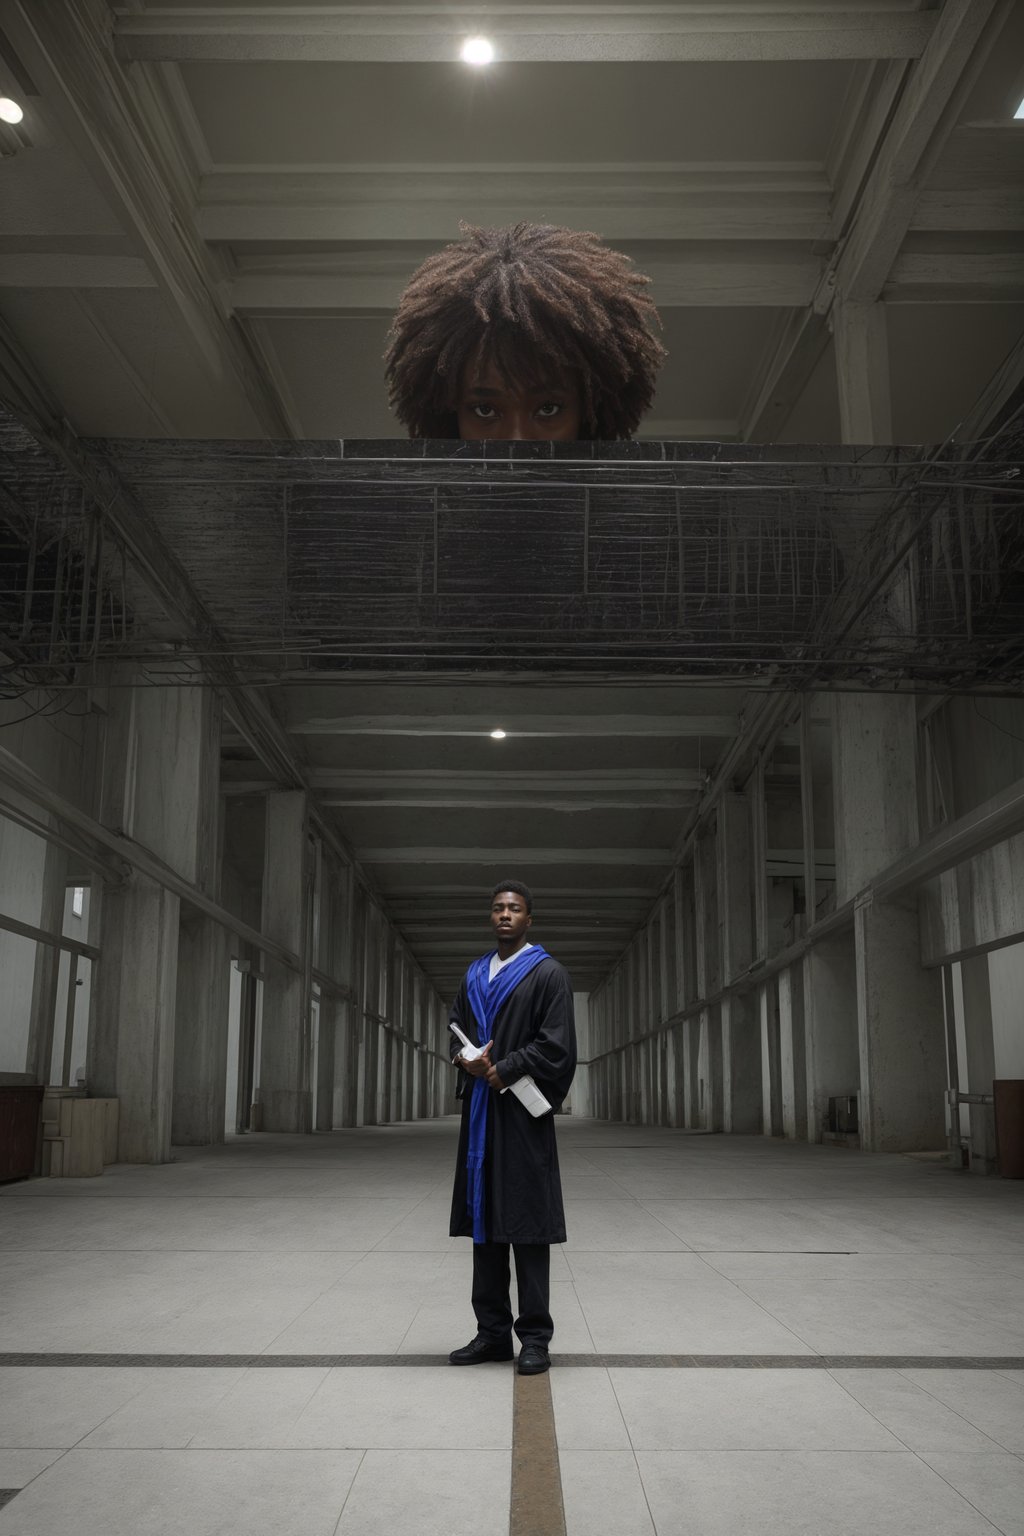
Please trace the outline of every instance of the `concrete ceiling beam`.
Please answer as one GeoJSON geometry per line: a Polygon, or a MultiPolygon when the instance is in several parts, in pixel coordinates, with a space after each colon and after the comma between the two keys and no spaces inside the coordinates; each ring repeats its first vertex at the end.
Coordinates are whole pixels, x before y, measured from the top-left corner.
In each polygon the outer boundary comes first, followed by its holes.
{"type": "Polygon", "coordinates": [[[612,770],[562,773],[508,772],[452,773],[442,770],[397,772],[386,770],[374,775],[334,769],[313,769],[309,780],[322,805],[338,807],[424,808],[437,809],[550,809],[566,813],[602,810],[626,811],[643,808],[683,809],[692,804],[706,783],[707,774],[697,770],[638,772],[612,770]]]}
{"type": "Polygon", "coordinates": [[[820,241],[831,238],[831,190],[823,166],[802,162],[771,164],[752,162],[719,167],[647,165],[471,166],[454,165],[360,166],[321,172],[260,168],[245,172],[215,171],[203,176],[199,186],[198,227],[205,240],[241,247],[250,242],[449,241],[461,217],[483,224],[509,224],[528,215],[534,220],[601,228],[604,238],[625,243],[652,240],[820,241]]]}
{"type": "MultiPolygon", "coordinates": [[[[1024,247],[1013,251],[965,252],[905,252],[897,257],[884,286],[882,295],[886,303],[943,303],[1024,302],[1024,247]]],[[[1024,228],[1024,206],[1022,206],[1020,227],[1024,228]]]]}
{"type": "Polygon", "coordinates": [[[493,41],[501,62],[731,62],[918,57],[927,42],[935,17],[902,8],[845,0],[841,8],[821,3],[813,11],[783,6],[775,10],[728,3],[695,12],[690,5],[608,5],[586,8],[575,5],[422,5],[412,9],[383,6],[254,9],[163,7],[116,19],[117,48],[124,59],[138,61],[447,63],[458,59],[465,39],[483,30],[493,41]]]}
{"type": "MultiPolygon", "coordinates": [[[[455,885],[432,880],[429,884],[421,887],[410,884],[395,886],[392,879],[392,885],[382,882],[381,889],[390,911],[393,904],[399,909],[404,904],[434,904],[454,897],[468,897],[473,903],[472,909],[479,917],[481,900],[486,900],[492,881],[483,886],[478,883],[455,885]]],[[[606,900],[630,900],[638,903],[650,902],[651,886],[606,886],[600,889],[588,890],[587,899],[596,903],[606,900]]],[[[578,910],[580,895],[578,887],[545,885],[545,912],[549,902],[563,901],[571,910],[578,910]]]]}
{"type": "Polygon", "coordinates": [[[524,714],[514,710],[504,717],[498,702],[491,714],[367,715],[309,717],[290,721],[286,727],[292,735],[335,736],[487,737],[499,725],[508,731],[508,740],[523,738],[624,737],[736,737],[740,730],[738,715],[649,715],[620,713],[610,714],[524,714]]]}
{"type": "MultiPolygon", "coordinates": [[[[756,249],[739,247],[705,252],[699,247],[672,259],[655,257],[644,264],[651,281],[651,294],[659,308],[726,307],[798,308],[810,304],[818,289],[824,260],[807,250],[767,245],[756,249]]],[[[416,264],[410,261],[402,272],[346,271],[343,257],[317,263],[295,256],[276,272],[245,270],[226,288],[233,312],[250,317],[271,318],[296,315],[350,313],[367,309],[393,311],[416,264]],[[324,270],[330,263],[336,270],[324,270]]]]}
{"type": "Polygon", "coordinates": [[[699,791],[681,792],[656,791],[621,793],[615,792],[579,794],[567,790],[564,794],[536,791],[469,791],[456,795],[438,790],[431,793],[424,791],[416,793],[396,791],[388,794],[323,791],[318,797],[322,806],[338,808],[381,809],[480,810],[495,811],[521,809],[536,811],[547,810],[569,814],[647,809],[684,810],[695,804],[699,797],[699,791]]]}
{"type": "Polygon", "coordinates": [[[938,15],[927,47],[912,69],[881,141],[873,167],[851,217],[849,229],[815,296],[815,310],[827,314],[839,294],[847,302],[871,303],[880,297],[907,233],[927,177],[955,125],[957,114],[1012,8],[1013,0],[948,0],[938,15]]]}
{"type": "Polygon", "coordinates": [[[361,862],[369,865],[404,865],[424,867],[453,864],[487,866],[501,865],[521,869],[540,865],[669,867],[673,861],[671,851],[659,848],[601,848],[593,847],[575,848],[568,846],[538,848],[508,847],[490,848],[447,845],[443,846],[361,847],[356,851],[361,862]]]}
{"type": "Polygon", "coordinates": [[[478,789],[516,789],[546,792],[566,789],[569,776],[572,790],[620,790],[641,792],[653,788],[703,788],[707,777],[703,771],[694,769],[573,769],[568,777],[565,771],[505,770],[484,769],[469,772],[444,769],[382,769],[375,771],[327,767],[312,769],[310,779],[313,788],[327,790],[420,792],[442,788],[457,792],[478,789]]]}
{"type": "Polygon", "coordinates": [[[948,0],[940,12],[922,55],[907,68],[894,63],[879,80],[872,100],[850,108],[847,140],[831,166],[834,181],[833,232],[839,242],[817,288],[810,311],[781,317],[757,380],[740,415],[740,435],[747,441],[773,441],[806,388],[829,342],[827,321],[838,295],[850,302],[874,302],[881,296],[911,225],[926,181],[953,132],[957,112],[1011,10],[1012,0],[948,0]]]}
{"type": "Polygon", "coordinates": [[[158,285],[146,262],[138,257],[118,255],[83,255],[59,252],[0,253],[0,288],[155,289],[158,285]]]}
{"type": "Polygon", "coordinates": [[[51,110],[108,202],[132,232],[157,286],[163,291],[195,353],[217,385],[243,397],[263,431],[274,437],[299,436],[282,396],[269,375],[268,365],[226,306],[209,250],[194,227],[194,190],[181,163],[179,143],[171,124],[161,119],[158,93],[129,78],[113,49],[109,26],[100,23],[95,5],[86,0],[13,0],[4,7],[4,28],[51,110]]]}

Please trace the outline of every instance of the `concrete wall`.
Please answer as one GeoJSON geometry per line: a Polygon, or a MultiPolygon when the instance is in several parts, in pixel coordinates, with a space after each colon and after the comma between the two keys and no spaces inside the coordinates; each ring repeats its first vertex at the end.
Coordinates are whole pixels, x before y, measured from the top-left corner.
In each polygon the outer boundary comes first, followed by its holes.
{"type": "MultiPolygon", "coordinates": [[[[1024,718],[1017,701],[984,701],[983,711],[999,706],[976,740],[972,735],[975,700],[947,700],[923,734],[914,698],[868,693],[809,699],[764,748],[739,793],[728,791],[708,813],[641,932],[591,999],[587,1097],[594,1115],[708,1129],[753,1129],[794,1139],[821,1140],[830,1097],[858,1096],[865,1150],[942,1149],[947,1072],[941,967],[961,933],[980,949],[1012,939],[1023,925],[1020,837],[979,853],[922,890],[880,903],[871,897],[875,881],[936,827],[930,774],[945,774],[938,798],[950,822],[1024,779],[1024,718]],[[656,934],[668,951],[658,956],[675,980],[670,1006],[660,1014],[646,994],[637,963],[656,934]],[[812,838],[817,867],[803,922],[794,903],[804,876],[771,873],[804,853],[812,838]],[[754,968],[732,949],[752,900],[754,968]],[[947,902],[946,926],[929,919],[934,888],[947,902]],[[793,776],[793,728],[801,731],[799,778],[793,776]],[[711,889],[708,849],[718,843],[717,877],[711,889]],[[758,1097],[751,1125],[743,1108],[753,1087],[758,1097]],[[761,981],[755,967],[766,961],[771,970],[761,981]],[[830,925],[815,933],[814,917],[830,925]],[[834,848],[835,881],[828,877],[834,848]]],[[[986,984],[980,991],[972,971],[965,1047],[975,1082],[988,1081],[993,1071],[1024,1075],[1024,943],[993,951],[982,963],[986,984]]],[[[984,1137],[974,1127],[979,1170],[985,1171],[984,1137]]]]}
{"type": "MultiPolygon", "coordinates": [[[[76,694],[74,716],[39,717],[9,725],[2,744],[51,791],[161,860],[205,898],[301,957],[315,932],[313,965],[326,978],[310,993],[308,977],[232,931],[188,898],[137,872],[110,886],[98,872],[69,867],[69,855],[50,841],[0,815],[0,911],[13,919],[98,946],[99,960],[78,962],[70,1067],[72,1082],[85,1065],[89,1087],[121,1100],[121,1160],[161,1161],[175,1140],[206,1145],[235,1130],[242,1061],[242,1098],[271,1101],[294,1129],[387,1121],[451,1112],[454,1075],[448,1063],[446,1011],[390,922],[337,852],[313,837],[305,816],[277,822],[269,873],[264,870],[265,799],[220,800],[220,704],[200,680],[163,688],[145,686],[121,668],[104,675],[85,720],[76,694]],[[265,910],[289,867],[296,873],[284,910],[265,910]],[[81,918],[71,914],[71,885],[91,879],[81,918]],[[266,998],[267,978],[277,966],[288,1008],[266,998]],[[314,904],[312,928],[303,915],[308,892],[314,904]]],[[[0,929],[0,1069],[60,1080],[70,971],[66,952],[0,929]]],[[[0,705],[0,724],[54,703],[49,697],[0,705]]],[[[36,819],[48,813],[28,795],[16,803],[36,819]]]]}
{"type": "Polygon", "coordinates": [[[994,1064],[994,1075],[999,1078],[1024,1079],[1024,942],[994,951],[987,956],[990,987],[994,1064]]]}

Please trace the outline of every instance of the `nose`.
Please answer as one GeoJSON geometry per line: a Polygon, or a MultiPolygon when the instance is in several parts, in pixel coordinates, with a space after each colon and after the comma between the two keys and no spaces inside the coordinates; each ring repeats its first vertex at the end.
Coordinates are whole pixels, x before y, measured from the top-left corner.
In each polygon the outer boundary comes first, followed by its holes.
{"type": "Polygon", "coordinates": [[[537,422],[529,410],[516,410],[510,414],[507,424],[507,441],[523,441],[539,439],[545,435],[544,427],[537,422]]]}

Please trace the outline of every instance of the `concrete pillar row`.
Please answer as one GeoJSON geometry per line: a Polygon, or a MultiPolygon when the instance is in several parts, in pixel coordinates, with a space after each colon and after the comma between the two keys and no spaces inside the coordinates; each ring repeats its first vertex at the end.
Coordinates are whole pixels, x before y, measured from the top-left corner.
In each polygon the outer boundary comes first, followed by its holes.
{"type": "Polygon", "coordinates": [[[103,938],[100,962],[96,964],[86,1073],[93,1096],[119,1099],[118,1162],[159,1163],[170,1160],[175,1018],[180,912],[180,899],[147,877],[135,876],[126,888],[103,891],[99,906],[103,938]]]}
{"type": "MultiPolygon", "coordinates": [[[[169,1160],[174,1109],[183,1117],[184,1134],[219,1139],[223,1134],[224,1067],[227,1045],[228,955],[221,939],[189,916],[184,949],[179,957],[180,901],[156,882],[134,874],[123,888],[93,891],[93,923],[101,948],[92,991],[87,1071],[91,1092],[120,1100],[118,1160],[157,1163],[169,1160]],[[212,1108],[219,1087],[219,1109],[212,1108]]],[[[103,726],[96,743],[97,812],[104,824],[135,840],[199,889],[217,895],[219,842],[218,827],[219,701],[203,686],[152,687],[129,668],[117,667],[108,672],[103,726]]]]}
{"type": "Polygon", "coordinates": [[[833,706],[833,742],[838,902],[857,897],[854,928],[859,1068],[859,1109],[861,1146],[867,1150],[906,1151],[944,1146],[945,1037],[940,972],[921,967],[917,902],[878,904],[869,895],[870,882],[879,872],[916,844],[919,835],[917,801],[917,723],[915,699],[898,695],[837,694],[833,706]]]}
{"type": "Polygon", "coordinates": [[[335,1017],[335,1063],[333,1125],[351,1128],[357,1124],[359,1045],[359,1013],[358,1000],[362,994],[362,955],[363,947],[362,924],[363,895],[349,866],[342,874],[338,920],[340,935],[340,979],[345,983],[350,995],[341,1001],[335,1017]]]}
{"type": "MultiPolygon", "coordinates": [[[[303,1133],[312,1129],[310,1005],[305,976],[265,953],[259,1096],[259,1128],[267,1131],[303,1133]]],[[[264,934],[304,958],[307,941],[308,876],[307,797],[303,791],[281,791],[266,796],[262,920],[264,934]]]]}
{"type": "MultiPolygon", "coordinates": [[[[327,856],[322,844],[318,844],[316,858],[314,942],[317,968],[334,981],[341,983],[344,958],[344,911],[345,871],[336,868],[327,856]]],[[[344,1008],[344,999],[334,990],[322,986],[319,1001],[319,1025],[317,1041],[317,1083],[316,1102],[313,1107],[315,1129],[322,1132],[331,1131],[335,1122],[335,1103],[339,1030],[344,1008]]]]}
{"type": "MultiPolygon", "coordinates": [[[[722,798],[718,809],[717,869],[721,948],[720,971],[723,983],[731,982],[749,969],[754,953],[752,890],[752,833],[750,801],[745,794],[729,793],[722,798]]],[[[761,1055],[757,1013],[751,993],[727,995],[721,1006],[723,1105],[723,1131],[756,1135],[762,1128],[761,1077],[761,1055]]]]}
{"type": "Polygon", "coordinates": [[[860,1070],[857,1018],[857,994],[854,941],[844,934],[818,943],[803,956],[802,990],[805,1024],[805,1088],[807,1135],[812,1142],[821,1142],[829,1097],[845,1097],[859,1092],[860,1070]]]}
{"type": "Polygon", "coordinates": [[[937,1149],[945,1145],[944,1095],[946,1083],[945,1036],[940,970],[921,967],[918,953],[919,931],[917,904],[879,903],[865,897],[855,905],[855,927],[860,1084],[859,1112],[861,1145],[865,1150],[889,1152],[937,1149]]]}
{"type": "Polygon", "coordinates": [[[225,1126],[224,1112],[227,1072],[227,1039],[231,954],[230,936],[220,924],[207,917],[184,915],[178,937],[174,1047],[172,1142],[178,1145],[209,1145],[223,1142],[225,1126]]]}
{"type": "MultiPolygon", "coordinates": [[[[716,830],[709,826],[697,840],[694,863],[696,919],[696,963],[698,995],[703,998],[713,995],[720,987],[721,963],[718,924],[718,893],[716,885],[716,830]]],[[[721,1025],[720,1007],[710,1006],[701,1009],[698,1017],[696,1055],[696,1116],[700,1128],[710,1131],[720,1131],[723,1125],[721,1025]]]]}
{"type": "Polygon", "coordinates": [[[807,1109],[805,1043],[805,1020],[803,996],[803,968],[798,964],[781,971],[778,978],[779,1037],[779,1062],[782,1133],[787,1139],[807,1140],[807,1109]]]}
{"type": "MultiPolygon", "coordinates": [[[[26,1056],[26,1068],[38,1083],[60,1082],[62,1063],[53,1063],[57,999],[61,951],[54,946],[37,943],[33,978],[28,1046],[26,1056]]],[[[38,925],[53,932],[61,932],[63,923],[67,885],[68,856],[64,849],[47,842],[42,858],[42,889],[38,925]]]]}

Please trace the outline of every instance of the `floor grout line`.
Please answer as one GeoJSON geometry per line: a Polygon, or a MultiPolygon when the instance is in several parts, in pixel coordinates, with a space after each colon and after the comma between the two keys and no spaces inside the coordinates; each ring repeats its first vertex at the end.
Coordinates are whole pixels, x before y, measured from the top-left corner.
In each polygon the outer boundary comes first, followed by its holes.
{"type": "MultiPolygon", "coordinates": [[[[939,1477],[952,1491],[959,1498],[995,1531],[1001,1536],[1008,1536],[1005,1527],[999,1526],[992,1520],[965,1494],[952,1483],[938,1468],[931,1465],[926,1458],[926,1454],[918,1452],[913,1452],[917,1460],[921,1462],[932,1474],[939,1477]]],[[[972,1453],[988,1455],[988,1453],[972,1453]]]]}
{"type": "MultiPolygon", "coordinates": [[[[1024,1370],[1024,1356],[939,1356],[795,1354],[675,1354],[593,1352],[553,1355],[553,1362],[559,1369],[755,1369],[761,1371],[803,1369],[863,1369],[903,1371],[937,1369],[1000,1373],[1010,1370],[1024,1370]]],[[[142,1354],[0,1351],[0,1369],[96,1368],[101,1369],[320,1369],[404,1366],[427,1368],[448,1367],[446,1355],[429,1353],[268,1354],[258,1353],[214,1354],[159,1353],[142,1354]]]]}
{"type": "Polygon", "coordinates": [[[334,1530],[333,1536],[337,1536],[345,1510],[368,1452],[363,1448],[344,1498],[342,1504],[334,1530]]]}

